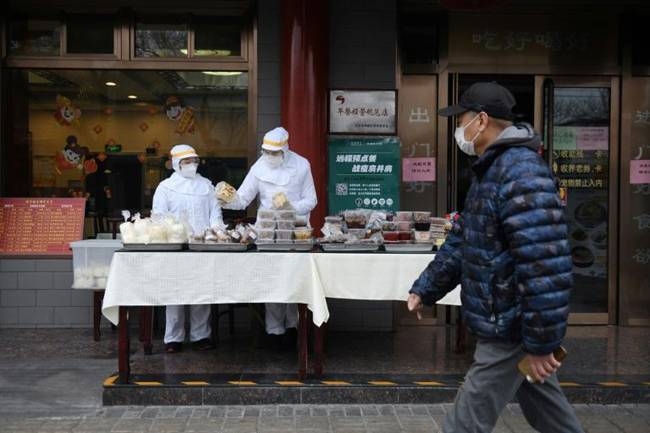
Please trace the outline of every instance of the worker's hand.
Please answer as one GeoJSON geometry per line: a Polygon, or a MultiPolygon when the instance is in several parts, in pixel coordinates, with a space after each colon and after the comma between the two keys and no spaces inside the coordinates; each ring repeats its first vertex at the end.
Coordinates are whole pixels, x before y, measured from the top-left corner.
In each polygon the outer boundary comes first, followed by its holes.
{"type": "Polygon", "coordinates": [[[552,353],[550,354],[541,356],[537,356],[528,354],[527,357],[533,382],[543,383],[545,379],[546,379],[556,372],[561,365],[554,357],[552,353]]]}
{"type": "Polygon", "coordinates": [[[417,316],[418,320],[422,320],[422,311],[423,307],[422,299],[417,294],[411,293],[407,300],[408,311],[415,311],[417,316]]]}

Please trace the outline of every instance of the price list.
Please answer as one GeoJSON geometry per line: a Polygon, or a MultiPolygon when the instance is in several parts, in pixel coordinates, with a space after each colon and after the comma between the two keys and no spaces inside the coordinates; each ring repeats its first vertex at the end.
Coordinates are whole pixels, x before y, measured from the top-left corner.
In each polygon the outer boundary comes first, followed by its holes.
{"type": "Polygon", "coordinates": [[[69,243],[83,238],[85,199],[81,198],[0,198],[0,255],[70,255],[69,243]]]}

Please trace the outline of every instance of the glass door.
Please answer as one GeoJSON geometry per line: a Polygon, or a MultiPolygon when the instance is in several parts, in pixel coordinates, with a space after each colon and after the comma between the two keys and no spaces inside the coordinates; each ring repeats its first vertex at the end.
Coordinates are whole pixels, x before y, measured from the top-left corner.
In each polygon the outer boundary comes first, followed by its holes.
{"type": "Polygon", "coordinates": [[[615,277],[616,211],[618,129],[618,88],[616,79],[602,79],[551,77],[537,77],[538,97],[536,115],[536,127],[542,130],[544,145],[544,154],[550,165],[558,183],[560,194],[565,203],[574,273],[574,288],[571,300],[571,323],[602,324],[615,322],[615,287],[615,277]]]}

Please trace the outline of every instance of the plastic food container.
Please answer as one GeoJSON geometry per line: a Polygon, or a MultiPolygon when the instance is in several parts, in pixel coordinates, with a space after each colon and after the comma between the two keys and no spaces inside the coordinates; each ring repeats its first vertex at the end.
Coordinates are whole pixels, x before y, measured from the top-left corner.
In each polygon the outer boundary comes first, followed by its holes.
{"type": "Polygon", "coordinates": [[[413,213],[413,216],[416,223],[430,223],[431,217],[431,212],[427,211],[418,211],[413,213]]]}
{"type": "Polygon", "coordinates": [[[293,235],[294,231],[292,230],[277,230],[275,231],[276,237],[276,242],[280,241],[283,242],[289,242],[293,240],[293,235]]]}
{"type": "Polygon", "coordinates": [[[387,221],[382,223],[382,231],[388,232],[397,230],[397,223],[391,221],[387,221]]]}
{"type": "Polygon", "coordinates": [[[293,210],[280,210],[276,212],[276,219],[281,220],[295,220],[296,218],[296,212],[293,210]]]}
{"type": "Polygon", "coordinates": [[[408,241],[412,240],[412,235],[411,231],[400,231],[398,237],[399,240],[402,241],[408,241]]]}
{"type": "Polygon", "coordinates": [[[348,234],[353,237],[360,240],[366,238],[367,231],[363,228],[352,228],[348,229],[348,234]]]}
{"type": "Polygon", "coordinates": [[[278,220],[277,223],[277,229],[282,230],[293,230],[295,227],[295,221],[291,220],[278,220]]]}
{"type": "Polygon", "coordinates": [[[275,211],[269,210],[259,210],[257,215],[258,219],[267,220],[274,220],[275,218],[275,211]]]}
{"type": "Polygon", "coordinates": [[[445,218],[437,217],[431,217],[430,220],[431,224],[437,226],[443,226],[445,225],[447,221],[445,218]]]}
{"type": "Polygon", "coordinates": [[[431,233],[428,231],[416,231],[414,232],[415,242],[431,242],[431,233]]]}
{"type": "Polygon", "coordinates": [[[401,220],[397,222],[397,229],[400,231],[409,231],[413,228],[413,224],[411,221],[407,221],[401,220]]]}
{"type": "Polygon", "coordinates": [[[407,211],[400,211],[396,212],[396,219],[399,221],[412,221],[413,217],[413,212],[407,211]]]}
{"type": "Polygon", "coordinates": [[[119,240],[105,240],[91,239],[89,240],[76,241],[70,243],[73,253],[73,283],[72,288],[85,289],[104,289],[114,251],[122,248],[122,242],[119,240]]]}
{"type": "Polygon", "coordinates": [[[271,229],[261,229],[257,230],[258,240],[263,241],[272,241],[275,237],[275,230],[271,229]]]}
{"type": "Polygon", "coordinates": [[[414,226],[416,231],[429,231],[431,227],[431,223],[429,222],[415,222],[414,226]]]}
{"type": "Polygon", "coordinates": [[[401,234],[397,231],[387,231],[383,232],[383,237],[385,241],[393,242],[398,241],[399,241],[399,234],[401,234]]]}
{"type": "Polygon", "coordinates": [[[256,224],[256,228],[264,230],[272,230],[276,228],[276,222],[273,220],[257,220],[256,224]]]}
{"type": "Polygon", "coordinates": [[[309,228],[301,228],[293,231],[296,241],[306,241],[311,240],[313,231],[313,229],[309,228]]]}
{"type": "Polygon", "coordinates": [[[325,218],[325,222],[328,223],[334,223],[334,224],[338,223],[342,223],[343,219],[341,216],[326,216],[325,218]]]}
{"type": "Polygon", "coordinates": [[[364,213],[356,211],[345,211],[344,215],[346,223],[349,228],[365,228],[367,221],[366,216],[364,213]]]}

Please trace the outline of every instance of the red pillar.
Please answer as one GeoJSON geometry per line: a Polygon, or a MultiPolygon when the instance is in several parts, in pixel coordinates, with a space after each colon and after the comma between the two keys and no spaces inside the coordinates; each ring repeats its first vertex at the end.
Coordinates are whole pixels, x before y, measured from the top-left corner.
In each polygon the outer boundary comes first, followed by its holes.
{"type": "Polygon", "coordinates": [[[306,158],[310,161],[319,204],[310,216],[313,227],[320,228],[327,210],[327,196],[326,192],[327,174],[327,145],[326,141],[327,125],[328,56],[329,20],[329,10],[327,0],[281,0],[282,28],[282,55],[281,59],[282,89],[282,123],[290,135],[290,149],[306,158]]]}

